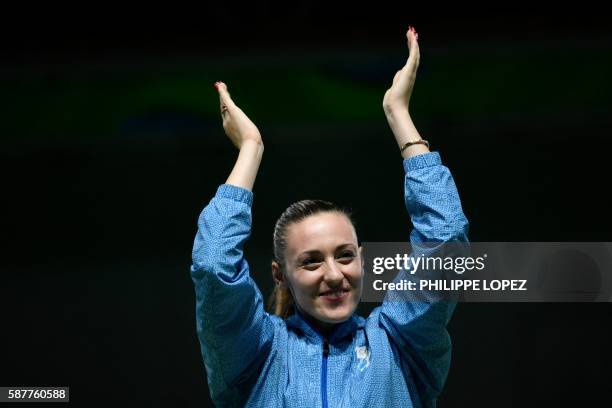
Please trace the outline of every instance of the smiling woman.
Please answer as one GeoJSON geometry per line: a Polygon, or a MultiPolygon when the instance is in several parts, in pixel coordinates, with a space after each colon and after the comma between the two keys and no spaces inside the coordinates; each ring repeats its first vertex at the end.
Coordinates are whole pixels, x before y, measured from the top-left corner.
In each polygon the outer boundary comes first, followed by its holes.
{"type": "MultiPolygon", "coordinates": [[[[219,406],[414,407],[433,406],[445,382],[450,362],[450,339],[445,327],[454,309],[454,303],[436,302],[399,302],[388,297],[366,319],[354,313],[361,299],[363,276],[363,260],[356,232],[348,212],[331,203],[320,200],[304,200],[293,204],[279,217],[274,230],[274,259],[271,266],[276,287],[272,297],[272,313],[265,311],[262,295],[249,273],[249,266],[243,254],[244,245],[250,235],[253,187],[264,149],[260,131],[233,101],[224,83],[217,83],[224,131],[239,150],[238,159],[229,177],[200,215],[192,255],[191,276],[195,286],[197,331],[212,399],[219,406]]],[[[417,33],[411,27],[407,34],[410,54],[405,66],[397,72],[383,99],[383,108],[403,159],[405,202],[414,226],[410,235],[411,243],[430,242],[467,241],[468,226],[452,176],[437,152],[430,152],[428,143],[420,137],[409,115],[409,103],[419,61],[417,33]]]]}
{"type": "Polygon", "coordinates": [[[279,316],[288,317],[295,306],[305,315],[313,318],[312,323],[325,333],[336,324],[346,320],[353,314],[360,300],[363,269],[363,263],[356,233],[348,212],[331,203],[320,200],[303,200],[292,205],[283,213],[277,222],[274,233],[274,260],[272,264],[272,272],[276,285],[271,301],[272,307],[279,316]]]}

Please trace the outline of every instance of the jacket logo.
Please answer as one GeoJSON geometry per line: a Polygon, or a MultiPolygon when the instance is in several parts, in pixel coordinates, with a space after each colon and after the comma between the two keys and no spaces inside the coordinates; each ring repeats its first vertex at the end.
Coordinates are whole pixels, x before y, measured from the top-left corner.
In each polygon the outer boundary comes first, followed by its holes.
{"type": "Polygon", "coordinates": [[[370,365],[370,353],[366,346],[357,346],[359,347],[355,347],[355,351],[357,358],[359,361],[357,368],[360,371],[362,371],[370,365]]]}

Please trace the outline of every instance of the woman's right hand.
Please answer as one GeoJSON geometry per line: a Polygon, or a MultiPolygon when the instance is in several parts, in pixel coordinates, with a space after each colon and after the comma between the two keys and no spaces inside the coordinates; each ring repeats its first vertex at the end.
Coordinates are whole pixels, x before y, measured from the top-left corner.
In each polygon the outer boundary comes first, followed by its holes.
{"type": "Polygon", "coordinates": [[[237,148],[240,149],[245,141],[249,140],[254,141],[258,144],[263,145],[261,135],[258,129],[255,125],[239,107],[233,102],[227,89],[227,85],[222,82],[216,82],[214,85],[219,94],[220,102],[220,106],[224,130],[226,134],[237,148]]]}

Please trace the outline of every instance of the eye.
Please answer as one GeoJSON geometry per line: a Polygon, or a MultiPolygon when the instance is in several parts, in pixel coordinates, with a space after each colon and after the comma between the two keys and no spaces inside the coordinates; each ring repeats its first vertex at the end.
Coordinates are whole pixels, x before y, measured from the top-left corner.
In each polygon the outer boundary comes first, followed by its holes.
{"type": "Polygon", "coordinates": [[[341,261],[348,262],[352,261],[355,257],[355,253],[353,251],[347,250],[340,253],[339,258],[341,261]]]}
{"type": "Polygon", "coordinates": [[[300,266],[310,270],[313,270],[319,267],[321,262],[317,259],[313,258],[307,258],[300,262],[300,266]]]}

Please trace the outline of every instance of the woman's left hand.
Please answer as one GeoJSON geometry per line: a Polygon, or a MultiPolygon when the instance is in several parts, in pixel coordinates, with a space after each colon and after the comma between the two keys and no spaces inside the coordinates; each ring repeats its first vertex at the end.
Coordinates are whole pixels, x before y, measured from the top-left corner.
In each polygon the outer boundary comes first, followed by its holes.
{"type": "Polygon", "coordinates": [[[406,34],[409,51],[409,56],[404,67],[395,74],[392,85],[386,92],[383,99],[383,108],[386,114],[390,114],[398,110],[408,110],[410,100],[416,77],[416,72],[418,68],[420,55],[419,53],[418,34],[411,25],[406,34]]]}

